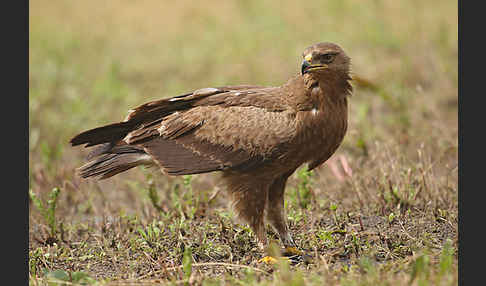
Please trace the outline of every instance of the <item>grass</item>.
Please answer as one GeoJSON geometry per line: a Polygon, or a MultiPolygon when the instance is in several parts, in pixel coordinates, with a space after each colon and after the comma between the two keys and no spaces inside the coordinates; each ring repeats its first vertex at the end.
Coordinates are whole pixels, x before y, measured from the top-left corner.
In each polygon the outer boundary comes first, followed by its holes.
{"type": "MultiPolygon", "coordinates": [[[[189,1],[100,1],[32,0],[29,11],[29,280],[31,285],[113,284],[236,285],[458,285],[458,144],[457,1],[305,1],[210,1],[204,5],[189,1]],[[344,176],[334,174],[329,163],[309,173],[304,165],[288,181],[285,204],[291,232],[299,247],[314,257],[311,264],[280,262],[272,266],[257,263],[262,255],[248,226],[239,223],[227,206],[224,188],[219,185],[218,174],[177,177],[162,176],[156,169],[138,168],[104,181],[83,180],[74,174],[74,169],[82,164],[86,151],[68,146],[69,138],[81,131],[124,118],[128,109],[147,101],[179,94],[202,87],[235,84],[279,85],[299,71],[300,55],[304,48],[318,41],[330,41],[339,43],[352,59],[354,93],[350,101],[349,128],[343,144],[332,159],[344,176]],[[340,155],[347,159],[352,176],[341,169],[340,155]]],[[[275,242],[278,237],[269,229],[267,236],[275,242]]]]}

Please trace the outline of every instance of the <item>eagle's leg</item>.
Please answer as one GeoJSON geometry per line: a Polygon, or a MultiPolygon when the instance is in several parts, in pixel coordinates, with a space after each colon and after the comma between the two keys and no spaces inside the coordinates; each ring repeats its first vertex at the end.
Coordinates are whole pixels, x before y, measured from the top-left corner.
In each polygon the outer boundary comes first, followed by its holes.
{"type": "Polygon", "coordinates": [[[247,222],[253,231],[257,239],[258,247],[263,251],[267,245],[267,241],[264,220],[264,216],[265,202],[262,198],[261,199],[262,195],[256,195],[256,192],[246,191],[248,192],[239,192],[232,195],[238,197],[234,205],[234,209],[237,213],[239,218],[247,222]]]}
{"type": "Polygon", "coordinates": [[[228,189],[231,195],[233,209],[241,220],[249,224],[255,235],[256,236],[259,248],[263,251],[267,245],[267,241],[264,220],[264,214],[269,183],[254,177],[241,174],[237,176],[225,176],[228,181],[229,188],[228,189]]]}
{"type": "Polygon", "coordinates": [[[292,238],[288,229],[287,221],[284,206],[284,195],[285,187],[288,177],[294,172],[290,172],[281,176],[274,180],[274,181],[270,187],[268,194],[268,201],[266,211],[266,216],[267,220],[278,234],[280,239],[283,244],[285,248],[293,247],[294,248],[296,247],[295,243],[292,238]]]}
{"type": "MultiPolygon", "coordinates": [[[[288,227],[284,206],[284,196],[285,186],[288,178],[294,171],[285,174],[275,179],[269,189],[267,201],[266,216],[267,220],[278,234],[281,241],[284,247],[284,249],[282,253],[285,258],[289,259],[293,262],[303,261],[310,262],[310,257],[298,249],[290,234],[288,227]]],[[[274,263],[276,258],[269,257],[265,257],[260,261],[267,263],[274,263]]]]}

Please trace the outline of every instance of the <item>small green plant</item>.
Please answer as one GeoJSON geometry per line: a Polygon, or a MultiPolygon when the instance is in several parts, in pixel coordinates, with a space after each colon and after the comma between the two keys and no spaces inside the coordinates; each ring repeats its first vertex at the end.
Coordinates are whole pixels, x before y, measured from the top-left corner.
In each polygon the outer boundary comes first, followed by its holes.
{"type": "Polygon", "coordinates": [[[186,190],[184,197],[186,204],[186,205],[189,209],[188,214],[190,219],[194,219],[194,216],[199,206],[199,196],[194,196],[192,185],[192,178],[194,178],[190,175],[184,175],[183,178],[183,185],[186,190]]]}
{"type": "Polygon", "coordinates": [[[330,210],[334,212],[335,210],[336,212],[337,206],[337,205],[332,203],[330,205],[330,210]]]}
{"type": "Polygon", "coordinates": [[[356,147],[360,150],[361,150],[364,156],[367,157],[369,152],[367,144],[365,140],[362,136],[358,138],[356,142],[356,147]]]}
{"type": "Polygon", "coordinates": [[[44,252],[42,248],[37,248],[34,250],[30,250],[29,253],[29,271],[31,275],[36,275],[39,270],[39,264],[41,264],[44,257],[44,252]]]}
{"type": "Polygon", "coordinates": [[[296,193],[301,208],[307,208],[311,202],[312,196],[311,186],[312,182],[313,171],[307,169],[309,168],[305,167],[298,170],[297,174],[299,181],[296,193]]]}
{"type": "Polygon", "coordinates": [[[183,186],[192,192],[192,185],[191,187],[192,180],[192,176],[190,175],[184,175],[182,176],[183,180],[183,186]]]}
{"type": "Polygon", "coordinates": [[[152,223],[148,225],[145,229],[140,228],[138,229],[138,233],[140,234],[142,241],[146,243],[149,247],[153,249],[157,248],[158,244],[158,241],[161,235],[161,231],[159,227],[158,226],[159,222],[153,221],[152,223]]]}
{"type": "Polygon", "coordinates": [[[188,218],[192,220],[199,206],[199,196],[194,196],[192,185],[192,175],[183,175],[182,178],[182,188],[180,184],[175,184],[171,193],[171,199],[173,207],[178,210],[181,216],[188,218]]]}
{"type": "Polygon", "coordinates": [[[256,278],[257,280],[255,272],[251,269],[246,269],[242,271],[244,272],[243,276],[240,281],[245,284],[248,285],[254,285],[257,283],[256,278]]]}
{"type": "Polygon", "coordinates": [[[445,243],[442,250],[440,257],[439,268],[440,274],[441,276],[451,271],[453,260],[454,250],[452,246],[452,242],[449,238],[445,243]]]}
{"type": "Polygon", "coordinates": [[[61,269],[59,269],[52,271],[45,271],[44,276],[47,280],[49,285],[63,285],[67,282],[70,282],[74,284],[86,285],[90,285],[96,283],[97,281],[89,276],[87,273],[80,271],[69,272],[61,269]],[[55,283],[59,281],[59,284],[55,283]]]}
{"type": "Polygon", "coordinates": [[[351,240],[353,246],[355,250],[357,255],[359,255],[361,252],[362,248],[361,244],[361,240],[359,236],[354,233],[351,234],[352,238],[352,242],[351,240]]]}
{"type": "Polygon", "coordinates": [[[152,174],[147,174],[146,179],[147,177],[148,186],[148,190],[147,188],[149,198],[151,202],[155,209],[156,209],[160,212],[163,212],[163,209],[159,206],[160,198],[157,192],[157,189],[154,182],[152,178],[152,174]]]}
{"type": "Polygon", "coordinates": [[[190,247],[188,246],[187,245],[184,249],[183,257],[182,261],[183,273],[184,273],[185,285],[189,285],[189,283],[188,281],[191,276],[192,272],[192,261],[193,263],[192,256],[192,251],[190,247]]]}
{"type": "Polygon", "coordinates": [[[321,230],[317,232],[317,236],[324,244],[326,246],[329,248],[334,248],[335,246],[335,241],[332,235],[332,232],[321,230]]]}
{"type": "Polygon", "coordinates": [[[412,266],[412,271],[410,275],[409,285],[410,285],[416,280],[414,279],[418,279],[418,285],[428,285],[428,282],[430,274],[430,269],[429,265],[430,263],[430,259],[428,255],[426,254],[421,254],[415,261],[412,266]]]}
{"type": "Polygon", "coordinates": [[[55,216],[56,205],[60,191],[58,187],[52,189],[52,190],[49,194],[49,198],[47,202],[47,207],[45,207],[43,203],[31,189],[29,191],[29,195],[36,208],[37,208],[42,215],[46,221],[49,227],[50,231],[50,236],[55,239],[56,235],[57,229],[57,224],[55,216]]]}
{"type": "Polygon", "coordinates": [[[369,275],[374,276],[376,276],[378,271],[377,270],[373,262],[373,260],[368,257],[364,256],[359,259],[359,265],[362,270],[369,275]]]}
{"type": "Polygon", "coordinates": [[[290,209],[288,213],[288,219],[294,223],[296,224],[300,222],[301,221],[306,219],[306,216],[302,209],[290,209]]]}
{"type": "Polygon", "coordinates": [[[338,206],[337,204],[334,204],[331,202],[329,207],[332,213],[334,221],[336,225],[339,225],[337,214],[337,210],[338,206]]]}

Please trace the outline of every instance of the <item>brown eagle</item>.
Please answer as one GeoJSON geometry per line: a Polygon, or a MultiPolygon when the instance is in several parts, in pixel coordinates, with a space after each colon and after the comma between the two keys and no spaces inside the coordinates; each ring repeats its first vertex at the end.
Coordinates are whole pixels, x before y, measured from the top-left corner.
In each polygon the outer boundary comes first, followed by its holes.
{"type": "Polygon", "coordinates": [[[326,161],[336,150],[344,138],[347,128],[347,97],[351,94],[350,59],[338,45],[331,43],[317,43],[305,49],[300,73],[279,87],[267,87],[247,85],[202,88],[186,94],[146,103],[131,110],[125,120],[86,131],[72,138],[70,142],[73,146],[83,144],[87,147],[98,145],[88,156],[89,162],[78,169],[81,176],[105,179],[139,165],[158,165],[164,174],[173,175],[197,174],[220,171],[232,201],[232,205],[238,216],[250,225],[262,249],[266,246],[265,219],[276,231],[285,247],[296,247],[288,230],[284,208],[284,193],[287,180],[299,166],[307,162],[311,170],[326,161]]]}

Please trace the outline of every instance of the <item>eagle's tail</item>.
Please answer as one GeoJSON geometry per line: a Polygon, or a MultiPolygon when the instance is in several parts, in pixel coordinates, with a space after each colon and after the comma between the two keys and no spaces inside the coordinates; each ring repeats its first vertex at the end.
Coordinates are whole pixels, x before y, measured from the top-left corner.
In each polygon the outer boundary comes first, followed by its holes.
{"type": "Polygon", "coordinates": [[[109,142],[116,142],[120,140],[126,136],[133,128],[134,124],[130,122],[119,122],[88,130],[81,133],[77,135],[70,140],[71,145],[74,146],[84,144],[88,144],[84,147],[86,147],[109,142]]]}
{"type": "Polygon", "coordinates": [[[141,149],[134,147],[124,145],[126,146],[117,146],[108,150],[102,150],[105,152],[100,152],[92,155],[93,159],[84,165],[77,169],[80,176],[84,178],[91,177],[98,177],[99,180],[108,178],[132,168],[141,165],[149,165],[153,164],[151,157],[141,149]]]}

